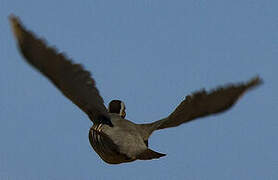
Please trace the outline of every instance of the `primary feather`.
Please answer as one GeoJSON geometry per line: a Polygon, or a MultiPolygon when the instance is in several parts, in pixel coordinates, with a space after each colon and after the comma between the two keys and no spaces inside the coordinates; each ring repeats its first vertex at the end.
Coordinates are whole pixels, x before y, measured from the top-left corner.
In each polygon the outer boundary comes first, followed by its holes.
{"type": "Polygon", "coordinates": [[[110,121],[107,109],[104,105],[104,101],[100,95],[94,80],[91,76],[90,72],[86,70],[79,64],[74,63],[63,54],[57,52],[55,48],[47,46],[45,42],[41,39],[37,38],[33,33],[25,29],[18,18],[12,15],[10,17],[11,26],[19,46],[21,53],[25,58],[25,60],[47,77],[62,93],[87,114],[93,122],[98,123],[98,120],[103,120],[110,121]]]}

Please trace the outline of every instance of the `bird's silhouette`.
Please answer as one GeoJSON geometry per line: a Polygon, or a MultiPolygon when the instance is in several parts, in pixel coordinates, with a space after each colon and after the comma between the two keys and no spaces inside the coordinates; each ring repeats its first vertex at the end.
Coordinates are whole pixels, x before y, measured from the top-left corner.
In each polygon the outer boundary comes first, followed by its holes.
{"type": "Polygon", "coordinates": [[[223,112],[231,108],[244,93],[260,84],[262,81],[258,76],[244,83],[231,84],[220,87],[208,92],[204,90],[198,91],[187,96],[169,116],[151,123],[141,124],[136,124],[126,119],[125,106],[123,102],[119,100],[114,100],[110,102],[108,109],[106,108],[94,81],[89,72],[83,68],[80,64],[76,64],[61,53],[58,53],[56,49],[48,46],[43,40],[38,38],[30,31],[25,28],[21,23],[18,17],[11,15],[9,18],[14,35],[17,41],[18,47],[25,60],[44,75],[68,98],[88,115],[93,124],[89,132],[89,140],[93,148],[104,161],[111,164],[116,164],[138,160],[147,160],[159,158],[166,155],[151,150],[148,145],[148,140],[151,134],[156,130],[179,126],[184,123],[206,116],[223,112]]]}

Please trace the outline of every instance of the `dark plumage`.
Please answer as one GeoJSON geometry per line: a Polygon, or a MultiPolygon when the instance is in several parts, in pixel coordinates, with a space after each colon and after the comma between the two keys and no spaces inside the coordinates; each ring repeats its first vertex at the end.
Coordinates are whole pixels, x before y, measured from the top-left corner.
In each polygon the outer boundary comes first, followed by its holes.
{"type": "Polygon", "coordinates": [[[137,124],[125,119],[125,106],[123,102],[119,100],[114,100],[110,102],[108,110],[106,108],[103,101],[89,72],[84,69],[80,64],[75,64],[63,54],[59,53],[53,48],[47,46],[43,40],[39,39],[32,33],[24,28],[17,17],[10,16],[11,26],[18,44],[19,49],[25,60],[44,75],[69,99],[86,113],[94,124],[89,131],[89,140],[93,148],[104,161],[111,164],[116,164],[133,161],[138,159],[142,160],[146,160],[159,158],[166,155],[154,151],[148,148],[148,139],[153,131],[166,128],[175,127],[187,122],[206,116],[223,112],[227,110],[234,105],[239,98],[247,91],[257,86],[262,82],[260,78],[256,77],[245,83],[232,84],[221,87],[209,92],[203,90],[186,97],[176,109],[167,117],[151,123],[143,124],[137,124]]]}

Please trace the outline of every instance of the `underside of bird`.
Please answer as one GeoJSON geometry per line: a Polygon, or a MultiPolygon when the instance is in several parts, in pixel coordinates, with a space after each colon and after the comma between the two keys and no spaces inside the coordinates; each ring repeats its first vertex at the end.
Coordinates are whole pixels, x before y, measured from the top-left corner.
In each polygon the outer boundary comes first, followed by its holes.
{"type": "Polygon", "coordinates": [[[89,141],[91,145],[95,151],[101,158],[101,159],[107,163],[112,164],[117,164],[131,162],[137,160],[146,160],[157,159],[166,155],[152,150],[147,147],[146,148],[145,150],[137,155],[132,157],[127,155],[127,154],[121,152],[118,145],[106,134],[102,132],[97,128],[100,125],[96,125],[92,126],[89,132],[89,141]]]}

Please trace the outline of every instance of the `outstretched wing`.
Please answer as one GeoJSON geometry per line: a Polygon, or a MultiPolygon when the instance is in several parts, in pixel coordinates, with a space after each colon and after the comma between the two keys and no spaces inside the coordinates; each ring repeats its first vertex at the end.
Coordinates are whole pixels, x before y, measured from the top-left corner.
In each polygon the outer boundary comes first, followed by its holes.
{"type": "Polygon", "coordinates": [[[147,135],[146,139],[154,130],[167,128],[174,127],[178,126],[182,124],[196,119],[202,117],[223,112],[227,110],[232,107],[243,94],[247,91],[262,83],[262,81],[259,77],[255,77],[246,83],[233,84],[218,88],[210,92],[204,90],[194,93],[186,98],[169,116],[165,118],[152,123],[146,124],[141,125],[147,135]]]}
{"type": "Polygon", "coordinates": [[[94,123],[98,123],[101,119],[107,123],[112,125],[106,108],[104,105],[104,102],[97,89],[95,85],[95,81],[90,77],[90,73],[84,69],[80,64],[75,64],[70,60],[66,58],[63,54],[57,52],[54,48],[47,46],[45,42],[41,39],[37,38],[31,31],[26,30],[17,17],[11,15],[9,18],[10,20],[13,32],[18,43],[18,47],[28,63],[29,63],[47,77],[61,92],[86,113],[94,123]]]}

